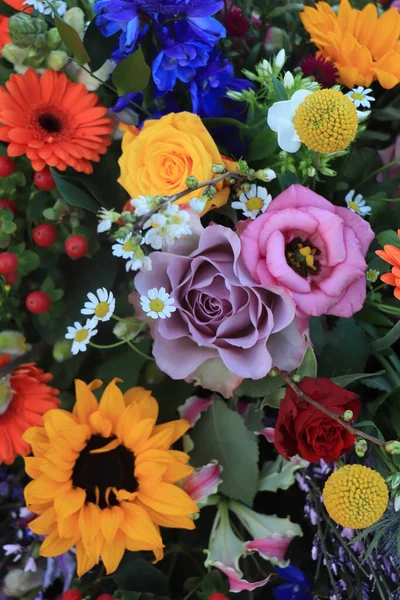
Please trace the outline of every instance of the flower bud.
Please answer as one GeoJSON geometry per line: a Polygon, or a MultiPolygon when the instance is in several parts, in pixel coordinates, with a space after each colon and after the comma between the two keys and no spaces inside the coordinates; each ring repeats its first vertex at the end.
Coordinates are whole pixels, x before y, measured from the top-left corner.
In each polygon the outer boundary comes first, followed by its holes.
{"type": "Polygon", "coordinates": [[[258,180],[259,179],[264,182],[269,182],[276,178],[276,172],[271,169],[260,169],[255,172],[255,175],[258,180]]]}
{"type": "Polygon", "coordinates": [[[231,90],[229,90],[226,92],[226,96],[235,101],[241,101],[243,100],[243,96],[242,92],[235,91],[231,90]]]}
{"type": "Polygon", "coordinates": [[[73,7],[66,12],[63,18],[64,22],[65,22],[76,30],[80,37],[84,37],[83,36],[85,29],[85,17],[84,13],[81,9],[77,7],[73,7]]]}
{"type": "Polygon", "coordinates": [[[186,178],[186,184],[189,189],[197,189],[198,185],[198,179],[194,176],[191,175],[186,178]]]}
{"type": "Polygon", "coordinates": [[[47,24],[41,19],[32,17],[22,12],[18,12],[10,17],[8,23],[9,34],[13,43],[22,48],[28,48],[32,47],[39,48],[44,48],[46,41],[45,34],[47,31],[47,24]]]}
{"type": "Polygon", "coordinates": [[[209,199],[215,198],[217,191],[215,187],[216,186],[210,185],[208,186],[207,186],[203,193],[203,197],[209,199]]]}
{"type": "Polygon", "coordinates": [[[126,317],[123,321],[119,321],[114,327],[113,332],[116,337],[121,340],[132,339],[136,334],[140,326],[137,320],[133,317],[126,317]]]}
{"type": "Polygon", "coordinates": [[[395,440],[391,441],[390,441],[385,444],[385,449],[389,454],[394,455],[399,455],[400,453],[400,441],[395,440]]]}
{"type": "Polygon", "coordinates": [[[295,383],[299,383],[301,380],[301,376],[297,375],[299,374],[294,374],[292,378],[295,383]]]}
{"type": "Polygon", "coordinates": [[[347,422],[351,422],[353,420],[354,416],[354,414],[352,410],[346,410],[342,416],[343,420],[347,422]]]}
{"type": "Polygon", "coordinates": [[[247,175],[249,171],[248,163],[244,160],[241,158],[240,158],[237,163],[237,165],[238,171],[240,175],[247,176],[247,175]]]}
{"type": "Polygon", "coordinates": [[[260,76],[267,77],[271,74],[272,74],[272,68],[270,62],[265,59],[263,59],[256,67],[256,71],[258,72],[260,76]]]}
{"type": "Polygon", "coordinates": [[[56,362],[61,363],[68,359],[72,356],[71,352],[72,342],[64,339],[64,340],[57,342],[56,343],[53,348],[53,357],[56,362]]]}
{"type": "Polygon", "coordinates": [[[28,49],[24,48],[21,48],[14,43],[10,43],[5,45],[2,49],[2,56],[11,63],[15,65],[22,65],[24,61],[28,55],[28,49]]]}
{"type": "Polygon", "coordinates": [[[212,167],[212,172],[215,174],[222,174],[227,172],[227,171],[226,167],[222,164],[213,164],[212,167]]]}
{"type": "Polygon", "coordinates": [[[323,175],[332,177],[337,175],[337,172],[334,170],[330,168],[324,166],[320,168],[320,171],[323,175]]]}
{"type": "Polygon", "coordinates": [[[367,281],[372,282],[372,283],[376,282],[378,278],[380,273],[378,270],[370,269],[368,271],[367,269],[366,275],[367,281]]]}
{"type": "Polygon", "coordinates": [[[275,61],[275,65],[280,69],[282,68],[286,60],[286,54],[284,49],[282,48],[278,53],[276,56],[275,61]]]}
{"type": "Polygon", "coordinates": [[[53,50],[57,49],[61,42],[61,39],[58,30],[54,27],[49,30],[46,34],[46,45],[49,50],[53,50]]]}
{"type": "Polygon", "coordinates": [[[317,173],[317,172],[315,168],[316,167],[310,166],[307,169],[307,175],[310,177],[315,177],[317,173]]]}
{"type": "Polygon", "coordinates": [[[58,71],[62,70],[69,60],[68,55],[65,51],[55,50],[51,51],[47,58],[47,66],[51,69],[58,71]]]}
{"type": "Polygon", "coordinates": [[[204,210],[207,202],[207,198],[201,197],[203,198],[192,198],[189,203],[191,209],[197,214],[201,214],[204,210]]]}
{"type": "Polygon", "coordinates": [[[294,83],[294,78],[291,72],[289,71],[288,70],[285,74],[283,81],[283,84],[286,89],[290,89],[293,87],[294,83]]]}
{"type": "Polygon", "coordinates": [[[356,441],[354,445],[357,456],[361,458],[364,457],[366,452],[367,452],[368,446],[366,440],[362,439],[356,441]]]}
{"type": "Polygon", "coordinates": [[[8,408],[9,405],[12,399],[13,392],[10,385],[10,376],[5,376],[0,379],[0,416],[4,414],[8,408]]]}

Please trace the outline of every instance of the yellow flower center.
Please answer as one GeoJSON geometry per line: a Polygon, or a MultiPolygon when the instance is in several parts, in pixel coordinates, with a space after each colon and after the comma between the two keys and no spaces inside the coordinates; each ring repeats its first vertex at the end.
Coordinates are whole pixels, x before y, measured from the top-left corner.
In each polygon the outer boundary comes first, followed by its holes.
{"type": "Polygon", "coordinates": [[[360,101],[364,100],[364,95],[360,93],[356,92],[353,92],[351,95],[351,97],[355,100],[360,100],[360,101]]]}
{"type": "Polygon", "coordinates": [[[312,250],[309,245],[305,247],[301,248],[300,247],[299,252],[305,259],[307,266],[312,267],[314,266],[314,257],[312,253],[312,250]]]}
{"type": "Polygon", "coordinates": [[[100,302],[96,307],[94,312],[96,317],[101,318],[105,317],[107,314],[109,310],[109,304],[106,302],[100,302]]]}
{"type": "Polygon", "coordinates": [[[303,277],[307,277],[310,275],[317,275],[320,271],[320,264],[318,258],[321,253],[319,249],[306,240],[304,241],[299,238],[294,238],[291,242],[287,244],[285,250],[286,260],[293,270],[303,277]]]}
{"type": "Polygon", "coordinates": [[[134,251],[134,245],[132,240],[130,237],[130,239],[126,241],[123,245],[123,250],[128,251],[134,251]]]}
{"type": "Polygon", "coordinates": [[[154,299],[150,301],[150,309],[155,312],[161,312],[164,308],[165,305],[164,304],[162,300],[158,299],[154,299]]]}
{"type": "Polygon", "coordinates": [[[348,206],[350,208],[357,212],[359,212],[360,211],[360,207],[354,202],[353,201],[349,201],[348,206]]]}
{"type": "Polygon", "coordinates": [[[298,106],[294,118],[294,127],[300,139],[309,149],[326,154],[342,151],[353,141],[357,133],[358,123],[357,111],[351,100],[340,91],[328,89],[322,89],[311,94],[298,106]]]}
{"type": "Polygon", "coordinates": [[[323,498],[326,509],[330,517],[336,522],[344,527],[358,529],[369,527],[381,518],[388,505],[388,489],[383,478],[376,470],[357,464],[343,466],[329,476],[323,491],[323,498]]]}
{"type": "Polygon", "coordinates": [[[86,329],[82,329],[78,331],[77,332],[75,336],[75,341],[80,342],[82,342],[87,339],[88,335],[88,331],[86,329]]]}
{"type": "Polygon", "coordinates": [[[263,200],[259,197],[254,196],[248,199],[247,203],[246,201],[246,206],[249,211],[260,210],[263,208],[263,200]]]}

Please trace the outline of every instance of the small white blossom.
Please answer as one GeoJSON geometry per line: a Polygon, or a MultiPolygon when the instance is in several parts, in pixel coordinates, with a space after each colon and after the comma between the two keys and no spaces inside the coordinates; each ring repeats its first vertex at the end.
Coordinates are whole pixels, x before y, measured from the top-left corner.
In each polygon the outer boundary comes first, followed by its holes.
{"type": "Polygon", "coordinates": [[[53,7],[61,17],[65,14],[67,10],[67,3],[62,0],[53,0],[50,6],[47,2],[38,0],[25,0],[24,5],[28,5],[34,8],[39,13],[44,15],[48,15],[53,14],[53,7]]]}
{"type": "Polygon", "coordinates": [[[359,86],[354,88],[346,94],[354,104],[356,108],[362,107],[365,108],[371,108],[371,102],[375,101],[375,97],[368,95],[373,90],[370,88],[366,88],[359,86]]]}
{"type": "Polygon", "coordinates": [[[153,288],[147,292],[147,296],[141,294],[140,300],[141,306],[143,310],[150,318],[155,319],[159,318],[163,319],[171,317],[172,312],[176,311],[176,307],[174,306],[174,300],[166,291],[164,287],[159,288],[161,289],[153,288]]]}
{"type": "Polygon", "coordinates": [[[88,315],[94,315],[95,318],[100,321],[109,321],[115,309],[115,299],[113,293],[105,288],[100,288],[96,290],[96,295],[90,292],[87,295],[89,302],[85,302],[84,307],[81,311],[81,314],[88,315]]]}
{"type": "Polygon", "coordinates": [[[112,226],[112,224],[118,220],[121,215],[113,210],[115,209],[108,210],[102,207],[97,214],[98,220],[99,218],[99,223],[97,227],[97,232],[100,233],[110,230],[112,226]]]}
{"type": "Polygon", "coordinates": [[[112,253],[114,256],[121,257],[125,259],[132,259],[134,255],[135,249],[137,244],[136,243],[135,238],[132,238],[133,234],[129,232],[124,239],[117,239],[117,243],[112,246],[112,253]]]}
{"type": "Polygon", "coordinates": [[[33,557],[31,556],[30,556],[27,561],[25,566],[24,569],[25,572],[30,572],[35,573],[37,570],[37,566],[35,561],[33,557]]]}
{"type": "Polygon", "coordinates": [[[245,217],[249,217],[254,220],[260,212],[263,214],[268,207],[272,200],[272,196],[268,193],[266,188],[252,184],[250,189],[248,192],[240,194],[239,201],[232,202],[232,207],[238,210],[242,210],[245,217]]]}
{"type": "Polygon", "coordinates": [[[156,250],[166,249],[172,245],[177,239],[193,233],[189,224],[190,218],[189,213],[185,210],[180,210],[178,205],[168,205],[167,208],[152,216],[144,225],[144,229],[148,229],[143,239],[143,243],[149,245],[156,250]]]}
{"type": "Polygon", "coordinates": [[[256,70],[259,75],[267,78],[271,73],[272,75],[272,67],[268,60],[264,59],[260,61],[260,63],[256,66],[256,70]]]}
{"type": "Polygon", "coordinates": [[[294,83],[294,78],[291,72],[289,71],[287,71],[284,76],[283,83],[283,84],[286,89],[290,89],[293,87],[294,83]]]}
{"type": "Polygon", "coordinates": [[[10,556],[14,555],[14,557],[13,562],[17,562],[22,556],[24,551],[24,548],[19,544],[6,544],[2,546],[5,553],[5,556],[10,556]]]}
{"type": "Polygon", "coordinates": [[[138,198],[131,199],[130,204],[135,208],[134,212],[135,216],[139,217],[148,214],[152,210],[157,207],[158,203],[152,196],[147,196],[139,195],[138,198]]]}
{"type": "Polygon", "coordinates": [[[89,340],[98,333],[96,328],[98,321],[96,317],[91,319],[87,319],[86,323],[84,326],[77,322],[74,323],[74,326],[67,326],[67,332],[64,338],[73,340],[71,351],[75,356],[78,352],[82,352],[86,351],[89,340]]]}
{"type": "Polygon", "coordinates": [[[125,266],[126,272],[133,271],[143,270],[148,271],[152,271],[152,263],[150,258],[146,256],[142,250],[138,249],[135,253],[135,257],[127,262],[125,266]]]}
{"type": "Polygon", "coordinates": [[[370,110],[361,111],[357,110],[357,116],[359,123],[361,123],[363,122],[370,116],[371,112],[370,110]]]}
{"type": "Polygon", "coordinates": [[[345,195],[345,200],[348,208],[353,212],[360,215],[360,216],[364,217],[371,214],[371,207],[367,205],[361,194],[357,194],[354,198],[355,190],[350,190],[346,196],[345,195]]]}
{"type": "Polygon", "coordinates": [[[205,198],[192,198],[189,203],[190,207],[196,214],[200,214],[204,211],[207,201],[205,198]]]}
{"type": "Polygon", "coordinates": [[[284,49],[281,49],[278,53],[275,58],[275,64],[278,69],[281,69],[283,66],[286,60],[286,54],[284,49]]]}
{"type": "Polygon", "coordinates": [[[285,151],[290,153],[294,153],[298,151],[301,145],[300,138],[295,130],[293,120],[298,107],[304,101],[306,97],[312,93],[310,90],[301,89],[294,93],[290,100],[275,102],[268,111],[267,122],[271,129],[278,134],[277,140],[280,148],[285,151]]]}
{"type": "Polygon", "coordinates": [[[267,169],[260,169],[256,171],[255,176],[262,181],[267,183],[271,181],[276,178],[276,173],[274,170],[266,168],[267,169]]]}

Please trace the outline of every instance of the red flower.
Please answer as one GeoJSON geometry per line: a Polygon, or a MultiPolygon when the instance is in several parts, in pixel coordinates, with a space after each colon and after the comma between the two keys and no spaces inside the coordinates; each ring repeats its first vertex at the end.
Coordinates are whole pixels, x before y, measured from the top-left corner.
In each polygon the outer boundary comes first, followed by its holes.
{"type": "Polygon", "coordinates": [[[317,82],[321,84],[324,87],[331,87],[336,83],[339,77],[339,72],[334,64],[320,56],[309,54],[300,62],[300,66],[305,76],[313,76],[317,82]]]}
{"type": "Polygon", "coordinates": [[[224,16],[224,20],[228,35],[232,37],[244,37],[250,28],[250,24],[248,20],[244,15],[240,7],[236,6],[232,6],[229,10],[224,16]]]}
{"type": "MultiPolygon", "coordinates": [[[[348,430],[318,409],[315,408],[304,400],[299,401],[296,394],[289,386],[280,406],[279,413],[275,429],[275,445],[279,453],[287,460],[297,454],[311,462],[316,462],[322,459],[328,462],[336,461],[342,454],[349,452],[354,442],[354,437],[348,430]]],[[[352,410],[355,419],[360,411],[360,403],[356,394],[346,390],[333,383],[329,379],[304,377],[299,385],[300,389],[311,398],[337,415],[341,415],[348,410],[352,410]]]]}

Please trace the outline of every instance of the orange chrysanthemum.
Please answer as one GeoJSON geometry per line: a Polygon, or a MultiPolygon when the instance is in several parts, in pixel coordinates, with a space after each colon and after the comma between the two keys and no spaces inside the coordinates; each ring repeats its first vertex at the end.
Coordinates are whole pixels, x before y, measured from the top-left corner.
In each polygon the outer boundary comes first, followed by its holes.
{"type": "Polygon", "coordinates": [[[379,18],[376,6],[372,3],[367,4],[361,11],[351,8],[349,0],[341,0],[337,15],[327,2],[318,2],[315,8],[306,6],[300,17],[306,30],[310,33],[311,41],[318,47],[320,55],[334,63],[339,72],[339,81],[350,89],[355,85],[369,86],[376,79],[386,89],[392,88],[400,82],[400,14],[396,8],[390,8],[379,18]]]}
{"type": "Polygon", "coordinates": [[[72,82],[64,74],[49,70],[40,77],[33,69],[29,69],[24,75],[12,74],[5,88],[0,88],[0,140],[10,143],[7,150],[9,156],[27,155],[36,171],[40,171],[47,165],[63,171],[69,166],[78,171],[90,174],[93,169],[92,162],[98,162],[111,142],[110,135],[113,129],[112,122],[106,115],[107,109],[98,105],[98,95],[89,93],[84,85],[72,82]]]}
{"type": "MultiPolygon", "coordinates": [[[[400,301],[400,248],[392,245],[385,245],[383,250],[377,250],[376,253],[377,255],[392,266],[391,272],[383,274],[380,278],[383,282],[387,284],[395,287],[394,292],[394,296],[400,301]]],[[[397,233],[400,239],[400,228],[397,233]]]]}
{"type": "Polygon", "coordinates": [[[179,451],[170,450],[170,446],[188,430],[190,424],[184,419],[157,426],[158,404],[149,391],[138,387],[130,389],[123,396],[114,379],[105,389],[99,404],[92,391],[100,386],[98,379],[89,385],[76,379],[76,403],[72,414],[63,410],[51,410],[44,417],[44,427],[34,427],[25,433],[24,439],[32,445],[34,456],[25,459],[27,473],[34,479],[25,487],[25,499],[30,510],[41,515],[28,525],[37,534],[47,536],[40,549],[40,555],[47,557],[57,556],[76,546],[78,575],[82,576],[102,559],[108,573],[115,572],[126,549],[132,551],[153,550],[157,561],[163,557],[163,545],[159,527],[194,529],[192,514],[198,512],[198,508],[184,490],[174,484],[191,473],[193,469],[187,465],[188,455],[179,451]]]}
{"type": "MultiPolygon", "coordinates": [[[[31,427],[44,424],[42,417],[48,410],[56,408],[59,404],[58,390],[48,385],[53,376],[36,367],[34,363],[22,365],[13,371],[11,375],[0,379],[0,463],[12,464],[18,455],[25,456],[30,453],[30,445],[21,438],[24,432],[31,427]]],[[[4,354],[0,359],[0,368],[10,361],[10,356],[4,354]]]]}

